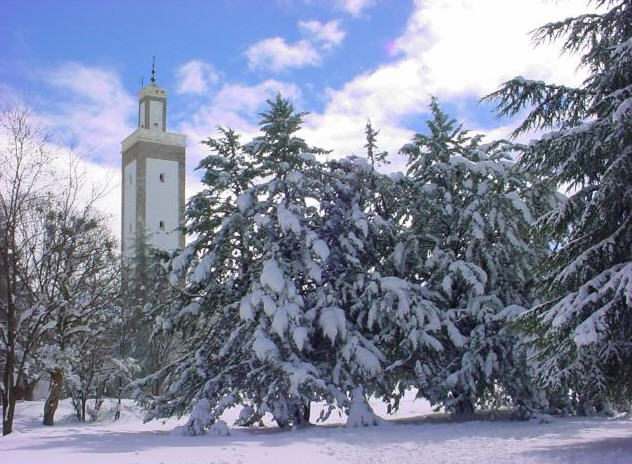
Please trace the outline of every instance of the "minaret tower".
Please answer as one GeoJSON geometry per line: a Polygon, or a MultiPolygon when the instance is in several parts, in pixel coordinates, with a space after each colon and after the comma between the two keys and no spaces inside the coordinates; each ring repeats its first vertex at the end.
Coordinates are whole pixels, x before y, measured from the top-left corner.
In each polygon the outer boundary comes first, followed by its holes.
{"type": "Polygon", "coordinates": [[[145,246],[153,247],[164,250],[184,249],[184,236],[177,228],[182,224],[185,200],[185,157],[186,135],[167,132],[167,92],[156,84],[155,60],[150,84],[139,92],[138,128],[122,142],[122,256],[128,259],[138,258],[145,246]]]}

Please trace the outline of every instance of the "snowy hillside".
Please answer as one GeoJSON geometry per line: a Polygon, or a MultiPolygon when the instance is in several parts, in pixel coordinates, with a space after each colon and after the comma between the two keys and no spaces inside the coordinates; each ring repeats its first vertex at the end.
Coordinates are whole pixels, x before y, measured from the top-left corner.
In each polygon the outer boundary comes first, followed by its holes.
{"type": "MultiPolygon", "coordinates": [[[[568,417],[552,419],[552,423],[493,421],[479,421],[448,423],[443,414],[433,414],[426,401],[414,401],[411,394],[404,399],[400,412],[378,427],[347,429],[339,425],[347,419],[332,415],[327,426],[314,426],[296,431],[281,431],[274,427],[246,429],[232,426],[230,436],[183,436],[172,431],[185,420],[152,421],[143,425],[141,415],[131,404],[125,404],[120,422],[113,423],[107,412],[101,422],[93,424],[80,424],[73,419],[69,401],[62,402],[57,416],[58,424],[53,427],[42,427],[42,402],[20,402],[18,406],[15,433],[0,439],[1,464],[62,464],[81,463],[154,464],[291,463],[295,464],[358,463],[430,463],[437,464],[460,463],[599,463],[626,464],[632,462],[632,419],[623,415],[613,419],[568,417]]],[[[238,411],[232,410],[223,417],[230,425],[238,415],[238,411]]],[[[372,402],[375,411],[385,418],[385,409],[381,403],[372,402]]],[[[320,414],[318,408],[313,408],[312,421],[320,414]]]]}

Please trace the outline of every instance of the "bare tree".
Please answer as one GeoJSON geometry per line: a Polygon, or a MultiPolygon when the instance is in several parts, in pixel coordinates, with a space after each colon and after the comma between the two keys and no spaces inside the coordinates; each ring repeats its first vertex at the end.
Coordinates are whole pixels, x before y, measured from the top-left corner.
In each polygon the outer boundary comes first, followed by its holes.
{"type": "Polygon", "coordinates": [[[28,250],[33,248],[41,235],[38,224],[34,219],[34,213],[47,196],[48,168],[53,155],[46,149],[47,135],[33,123],[30,108],[22,105],[13,105],[4,110],[0,116],[0,220],[0,345],[2,376],[3,435],[11,434],[17,394],[18,385],[26,383],[35,351],[38,347],[49,316],[36,302],[31,284],[31,276],[34,269],[28,265],[28,250]]]}
{"type": "MultiPolygon", "coordinates": [[[[44,408],[44,425],[53,425],[55,412],[62,395],[64,380],[78,365],[77,360],[92,353],[98,344],[103,344],[104,328],[107,320],[112,318],[120,289],[119,261],[116,252],[117,246],[105,223],[105,219],[95,208],[95,202],[101,198],[105,190],[93,188],[87,192],[85,188],[85,172],[80,169],[79,160],[71,156],[60,187],[40,212],[40,221],[43,225],[42,246],[30,249],[37,273],[32,279],[37,291],[38,305],[43,308],[48,318],[47,329],[37,355],[52,380],[44,408]]],[[[105,362],[106,357],[100,357],[101,362],[105,362]]]]}
{"type": "Polygon", "coordinates": [[[74,370],[75,361],[91,351],[84,344],[91,342],[101,342],[101,325],[114,311],[114,306],[120,286],[115,253],[116,246],[102,222],[86,211],[76,214],[71,211],[55,210],[50,213],[47,234],[51,246],[43,256],[42,265],[47,271],[40,285],[43,305],[51,316],[50,331],[41,349],[45,364],[51,378],[51,384],[44,410],[44,425],[54,425],[54,415],[62,390],[64,377],[74,370]]]}
{"type": "Polygon", "coordinates": [[[101,338],[89,334],[102,334],[102,324],[116,303],[120,285],[117,246],[94,204],[107,192],[107,185],[97,188],[86,185],[86,173],[81,171],[79,158],[69,153],[67,167],[59,164],[63,158],[51,150],[46,134],[35,126],[30,109],[25,106],[11,106],[1,115],[0,190],[0,363],[2,374],[3,434],[11,433],[16,401],[21,385],[28,385],[46,372],[52,378],[44,412],[44,423],[52,426],[58,402],[61,397],[64,380],[77,364],[77,359],[89,352],[85,345],[99,343],[101,338]]]}

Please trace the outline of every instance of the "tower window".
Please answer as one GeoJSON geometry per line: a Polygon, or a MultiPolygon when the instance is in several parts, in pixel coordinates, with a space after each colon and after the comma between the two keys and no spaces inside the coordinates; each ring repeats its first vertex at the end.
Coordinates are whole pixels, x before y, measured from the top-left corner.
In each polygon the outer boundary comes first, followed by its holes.
{"type": "Polygon", "coordinates": [[[130,173],[129,178],[129,183],[132,184],[132,176],[130,173]]]}
{"type": "Polygon", "coordinates": [[[132,230],[132,223],[129,223],[129,231],[131,234],[132,230]]]}
{"type": "Polygon", "coordinates": [[[159,223],[159,228],[164,231],[165,229],[165,224],[163,220],[162,219],[159,223]]]}
{"type": "Polygon", "coordinates": [[[165,174],[160,172],[159,177],[160,182],[164,183],[165,181],[165,174]]]}

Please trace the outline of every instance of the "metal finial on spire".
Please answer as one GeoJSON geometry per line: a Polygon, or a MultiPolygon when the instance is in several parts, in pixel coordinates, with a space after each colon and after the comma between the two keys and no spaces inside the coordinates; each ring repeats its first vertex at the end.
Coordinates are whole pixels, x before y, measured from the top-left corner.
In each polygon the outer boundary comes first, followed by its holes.
{"type": "Polygon", "coordinates": [[[153,56],[152,66],[152,70],[151,72],[152,76],[150,80],[151,80],[152,83],[155,83],[156,81],[155,61],[155,56],[153,56]]]}

